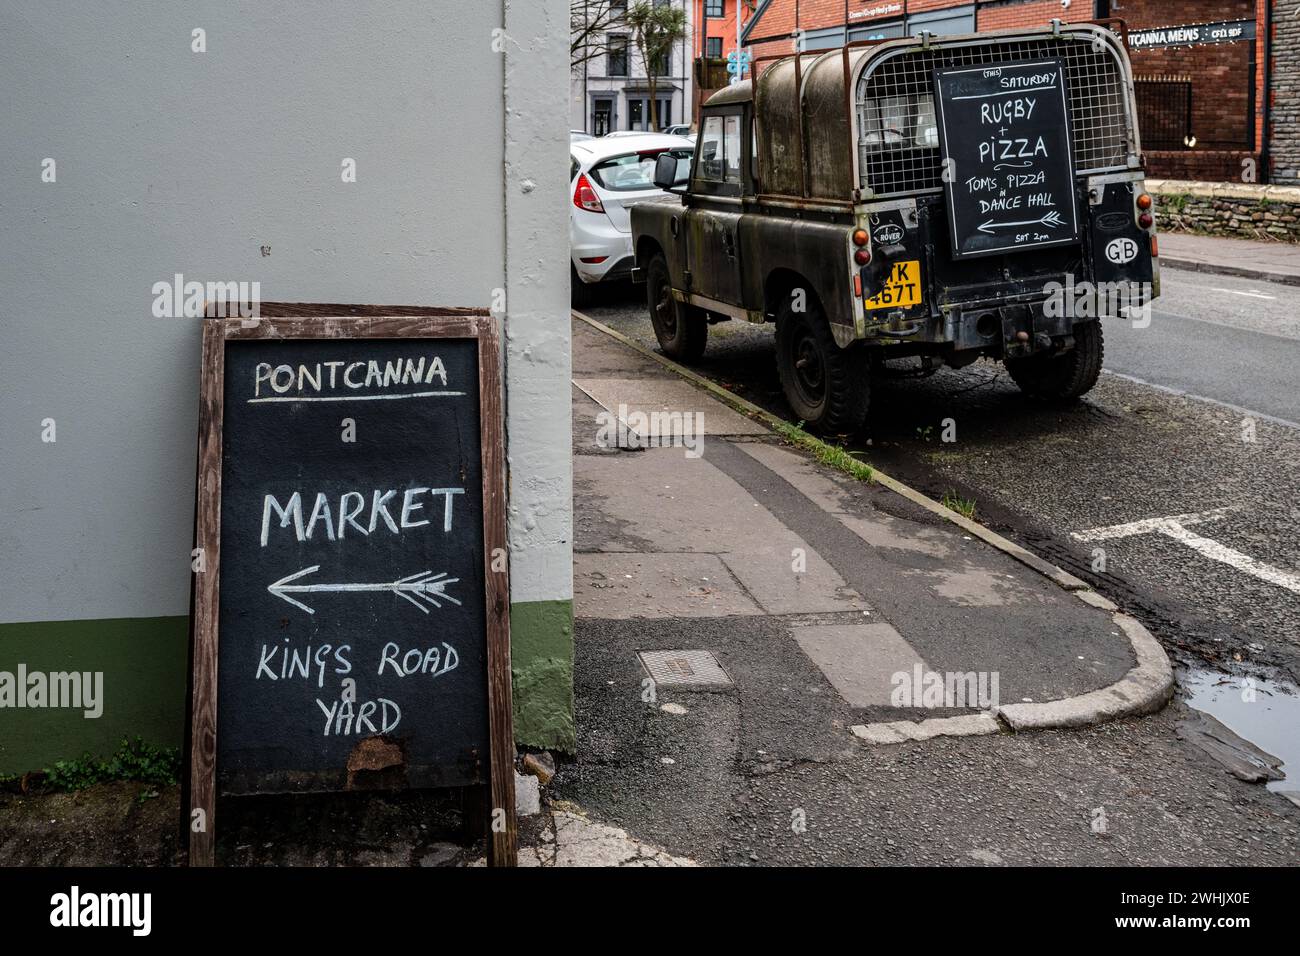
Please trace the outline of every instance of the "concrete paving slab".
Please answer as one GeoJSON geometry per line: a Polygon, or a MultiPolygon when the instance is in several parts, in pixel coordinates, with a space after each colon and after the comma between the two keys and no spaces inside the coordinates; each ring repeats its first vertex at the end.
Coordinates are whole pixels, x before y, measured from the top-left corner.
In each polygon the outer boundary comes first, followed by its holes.
{"type": "Polygon", "coordinates": [[[646,554],[614,553],[579,553],[574,555],[574,600],[576,613],[582,617],[621,620],[639,618],[708,617],[761,614],[765,612],[744,591],[718,555],[670,552],[646,554]]]}
{"type": "Polygon", "coordinates": [[[943,528],[929,528],[904,523],[889,515],[874,510],[866,503],[867,489],[862,484],[846,476],[842,479],[817,466],[811,459],[785,446],[759,442],[744,442],[735,446],[797,487],[806,496],[824,510],[842,517],[842,523],[871,547],[911,551],[942,559],[952,553],[953,532],[943,528]]]}
{"type": "Polygon", "coordinates": [[[928,669],[921,658],[892,626],[886,623],[796,627],[790,630],[794,639],[849,705],[856,708],[891,705],[891,694],[894,687],[893,676],[898,673],[910,675],[915,664],[928,669]]]}
{"type": "Polygon", "coordinates": [[[727,567],[766,613],[775,615],[825,613],[868,610],[870,606],[857,592],[848,586],[830,566],[799,537],[783,529],[779,542],[736,553],[731,552],[721,555],[727,567]],[[796,561],[805,566],[802,570],[795,570],[796,561]]]}
{"type": "Polygon", "coordinates": [[[766,614],[842,612],[869,609],[868,605],[809,544],[787,528],[733,480],[705,459],[683,459],[680,449],[654,448],[645,451],[611,456],[580,456],[575,459],[575,479],[586,514],[579,518],[578,552],[693,552],[719,554],[736,580],[766,614]],[[596,522],[591,510],[598,509],[608,520],[596,522]]]}
{"type": "Polygon", "coordinates": [[[1167,265],[1179,268],[1263,278],[1294,284],[1300,283],[1300,247],[1294,244],[1229,238],[1198,236],[1175,233],[1161,233],[1159,241],[1162,261],[1167,265]]]}
{"type": "Polygon", "coordinates": [[[574,384],[608,411],[627,421],[635,414],[645,415],[649,421],[635,430],[654,438],[672,436],[672,429],[681,427],[680,418],[685,412],[694,414],[696,423],[704,436],[768,434],[768,429],[762,424],[749,419],[681,379],[620,377],[616,378],[575,378],[574,384]]]}

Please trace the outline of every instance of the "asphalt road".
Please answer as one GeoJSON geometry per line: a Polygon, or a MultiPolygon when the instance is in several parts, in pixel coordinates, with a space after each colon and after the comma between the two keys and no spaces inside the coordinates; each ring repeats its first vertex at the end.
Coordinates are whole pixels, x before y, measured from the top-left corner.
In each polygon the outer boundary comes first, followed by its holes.
{"type": "MultiPolygon", "coordinates": [[[[1082,403],[1062,410],[1025,399],[997,363],[980,362],[963,370],[876,382],[868,432],[848,442],[863,458],[936,497],[950,491],[975,502],[979,520],[1081,576],[1146,623],[1183,664],[1283,670],[1294,681],[1300,674],[1300,500],[1300,390],[1294,386],[1300,362],[1300,288],[1165,268],[1161,297],[1147,329],[1107,320],[1107,375],[1082,403]],[[949,421],[956,441],[941,438],[949,421]]],[[[728,322],[711,328],[709,349],[695,370],[776,413],[790,418],[775,372],[771,328],[728,322]]],[[[640,289],[612,288],[587,313],[647,346],[656,347],[640,289]]]]}
{"type": "Polygon", "coordinates": [[[1300,390],[1296,386],[1300,357],[1300,288],[1166,269],[1162,295],[1153,310],[1149,328],[1134,328],[1130,322],[1107,321],[1108,370],[1244,410],[1259,417],[1269,416],[1300,428],[1300,390]]]}

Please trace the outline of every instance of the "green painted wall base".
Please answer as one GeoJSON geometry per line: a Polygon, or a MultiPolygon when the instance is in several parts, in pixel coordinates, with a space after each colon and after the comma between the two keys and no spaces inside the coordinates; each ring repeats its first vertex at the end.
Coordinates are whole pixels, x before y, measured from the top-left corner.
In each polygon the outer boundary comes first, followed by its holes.
{"type": "Polygon", "coordinates": [[[122,738],[140,738],[157,746],[178,747],[183,743],[188,647],[188,617],[149,618],[0,624],[0,670],[14,673],[21,662],[29,672],[103,671],[103,715],[88,720],[81,710],[45,708],[0,708],[0,773],[11,774],[50,767],[57,760],[76,757],[86,752],[103,757],[116,751],[122,738]]]}
{"type": "Polygon", "coordinates": [[[574,625],[572,600],[512,603],[511,612],[512,677],[515,739],[520,744],[572,753],[576,746],[573,691],[574,625]]]}
{"type": "MultiPolygon", "coordinates": [[[[0,624],[0,671],[15,673],[20,662],[30,672],[103,671],[103,715],[92,720],[76,709],[0,707],[0,774],[13,774],[50,767],[56,761],[83,755],[108,756],[116,750],[123,736],[166,747],[181,746],[185,732],[188,643],[188,617],[147,618],[0,624]]],[[[514,726],[517,743],[572,752],[575,742],[573,695],[573,616],[571,600],[514,604],[511,610],[514,726]]]]}

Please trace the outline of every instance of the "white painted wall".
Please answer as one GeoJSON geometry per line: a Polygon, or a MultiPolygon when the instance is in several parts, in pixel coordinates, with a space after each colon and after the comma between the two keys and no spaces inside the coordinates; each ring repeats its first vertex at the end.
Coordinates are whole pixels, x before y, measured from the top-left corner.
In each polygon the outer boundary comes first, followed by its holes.
{"type": "Polygon", "coordinates": [[[187,614],[199,359],[199,320],[153,318],[151,286],[179,272],[189,279],[261,281],[262,299],[484,306],[501,286],[508,290],[507,342],[515,600],[570,598],[566,180],[567,6],[562,0],[390,0],[341,4],[140,0],[128,3],[0,0],[0,87],[6,94],[0,146],[0,622],[187,614]],[[357,160],[357,183],[340,181],[344,157],[357,160]],[[57,443],[41,443],[41,421],[57,421],[57,443]],[[57,161],[57,183],[40,181],[45,157],[57,161]],[[191,52],[194,28],[206,30],[207,53],[191,52]],[[519,36],[494,45],[493,31],[504,25],[519,36]]]}

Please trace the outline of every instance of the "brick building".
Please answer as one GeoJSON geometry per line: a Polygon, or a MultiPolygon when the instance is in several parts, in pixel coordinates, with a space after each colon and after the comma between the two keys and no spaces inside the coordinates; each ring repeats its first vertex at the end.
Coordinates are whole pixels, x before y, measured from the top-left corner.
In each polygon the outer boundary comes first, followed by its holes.
{"type": "Polygon", "coordinates": [[[727,71],[727,58],[737,50],[738,31],[737,8],[739,3],[742,23],[752,18],[756,11],[758,0],[687,0],[692,6],[695,105],[693,115],[698,116],[699,104],[730,81],[731,76],[727,71]]]}
{"type": "MultiPolygon", "coordinates": [[[[1011,0],[763,0],[746,24],[746,41],[755,56],[830,49],[848,42],[919,35],[923,31],[941,35],[1047,25],[1055,17],[1067,22],[1113,17],[1123,18],[1129,32],[1144,151],[1152,174],[1171,178],[1236,180],[1261,178],[1260,158],[1266,147],[1266,52],[1270,0],[1011,0]]],[[[1300,168],[1300,138],[1293,120],[1289,126],[1288,168],[1294,176],[1300,168]]],[[[1293,51],[1288,61],[1293,75],[1300,76],[1300,25],[1287,25],[1293,51]]],[[[1291,95],[1300,81],[1292,81],[1291,95]]]]}

